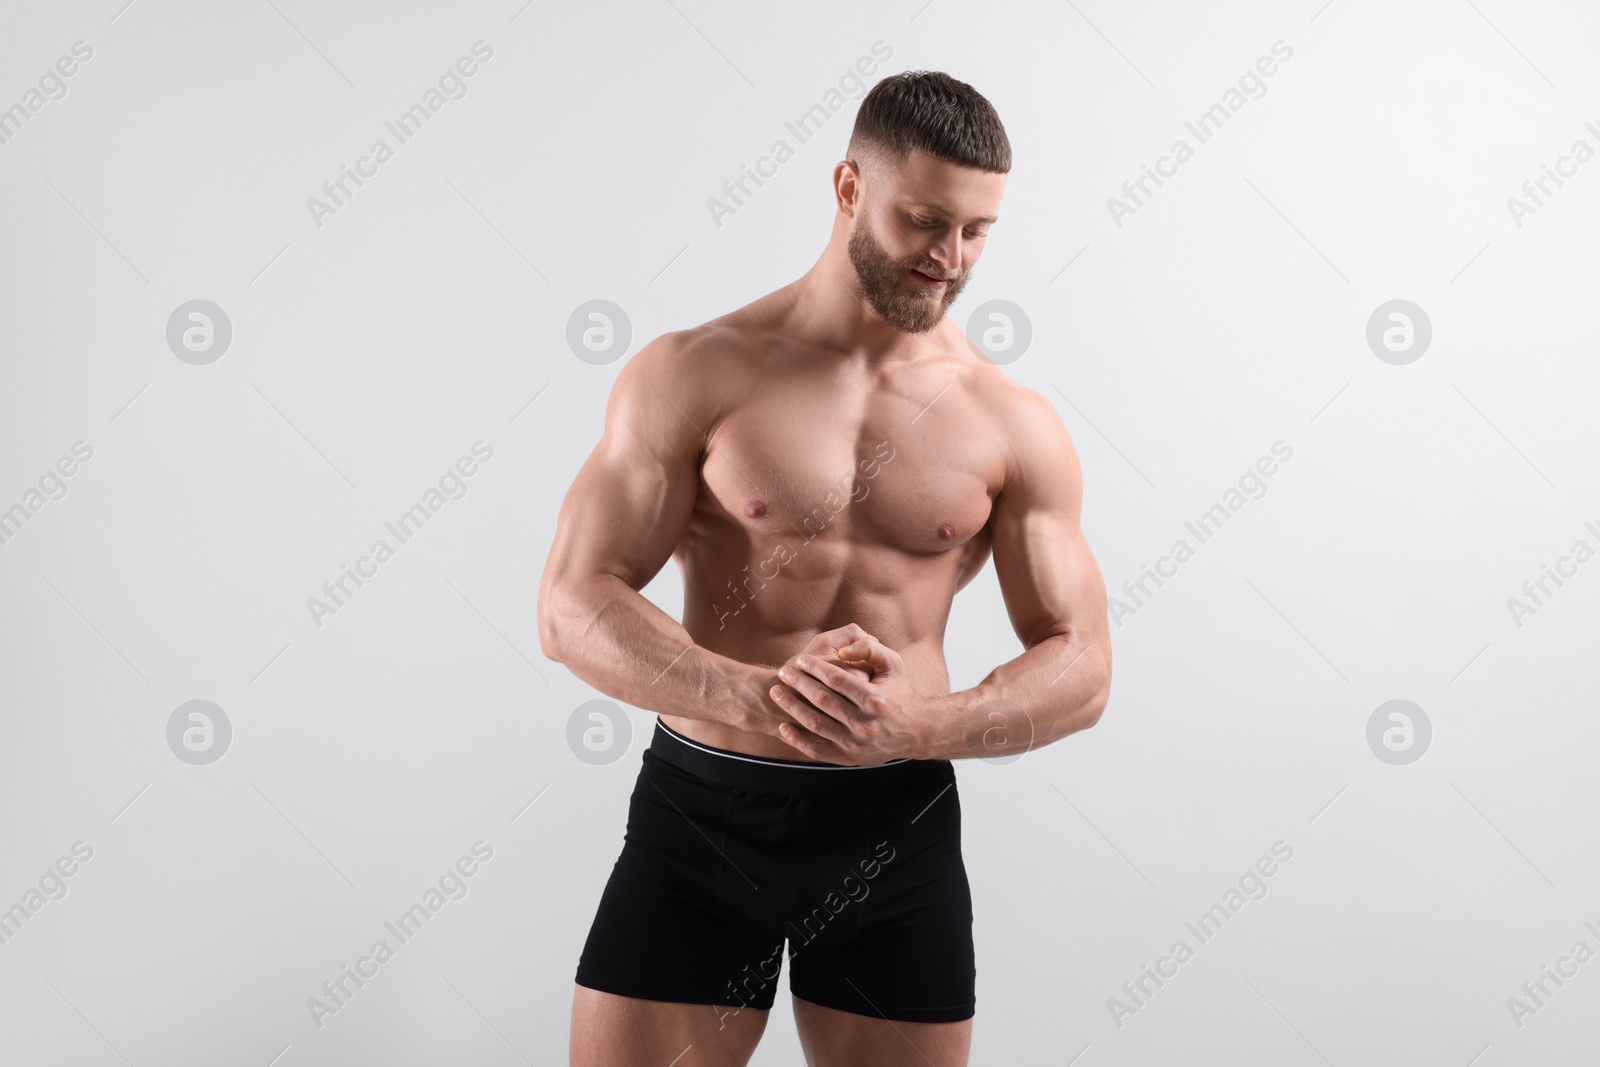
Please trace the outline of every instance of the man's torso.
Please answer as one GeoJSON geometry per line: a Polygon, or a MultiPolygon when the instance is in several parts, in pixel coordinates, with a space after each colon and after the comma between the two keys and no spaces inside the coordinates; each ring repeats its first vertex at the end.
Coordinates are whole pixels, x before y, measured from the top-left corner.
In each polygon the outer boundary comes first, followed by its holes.
{"type": "MultiPolygon", "coordinates": [[[[809,343],[787,326],[783,290],[705,325],[693,378],[680,388],[714,393],[717,413],[707,427],[695,506],[674,556],[682,571],[685,593],[683,624],[697,645],[742,662],[775,667],[820,632],[855,621],[901,654],[915,688],[930,695],[950,692],[941,646],[953,595],[982,568],[990,552],[990,511],[1006,476],[1008,393],[1019,388],[973,351],[949,319],[923,337],[915,358],[872,363],[809,343]]],[[[670,727],[707,744],[775,758],[804,759],[780,740],[701,720],[662,716],[670,727]]]]}

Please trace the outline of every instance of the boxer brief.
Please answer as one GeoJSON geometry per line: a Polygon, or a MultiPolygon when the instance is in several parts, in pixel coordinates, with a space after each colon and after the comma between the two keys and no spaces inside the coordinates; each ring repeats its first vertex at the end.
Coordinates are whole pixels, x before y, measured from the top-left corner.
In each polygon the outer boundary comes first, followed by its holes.
{"type": "Polygon", "coordinates": [[[786,948],[791,994],[828,1008],[895,1021],[951,1023],[975,1016],[975,968],[970,891],[960,847],[960,808],[954,770],[948,760],[898,760],[875,767],[851,767],[758,757],[709,746],[674,731],[658,720],[630,799],[624,844],[604,890],[577,967],[578,985],[637,999],[715,1005],[719,1011],[771,1009],[786,948]]]}

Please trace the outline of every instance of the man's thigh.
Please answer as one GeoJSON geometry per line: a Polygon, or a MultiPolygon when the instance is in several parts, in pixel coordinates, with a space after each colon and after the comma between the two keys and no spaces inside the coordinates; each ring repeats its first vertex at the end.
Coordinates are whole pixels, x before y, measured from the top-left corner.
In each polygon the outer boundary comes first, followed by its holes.
{"type": "Polygon", "coordinates": [[[756,1009],[664,1002],[621,996],[575,985],[570,1035],[570,1067],[670,1067],[745,1067],[765,1028],[768,1012],[756,1009]]]}
{"type": "Polygon", "coordinates": [[[827,1008],[793,996],[796,1025],[808,1067],[937,1067],[967,1067],[973,1019],[946,1023],[897,1022],[827,1008]]]}

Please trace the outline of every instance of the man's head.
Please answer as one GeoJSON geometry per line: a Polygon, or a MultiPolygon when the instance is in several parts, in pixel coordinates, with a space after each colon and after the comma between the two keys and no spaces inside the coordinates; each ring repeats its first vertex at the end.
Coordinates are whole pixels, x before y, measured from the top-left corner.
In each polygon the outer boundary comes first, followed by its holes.
{"type": "Polygon", "coordinates": [[[969,85],[940,72],[911,71],[883,79],[865,96],[859,110],[845,161],[835,170],[835,187],[841,214],[851,219],[847,249],[862,296],[879,316],[902,332],[919,333],[934,329],[966,282],[996,215],[1011,161],[1009,141],[993,105],[969,85]]]}

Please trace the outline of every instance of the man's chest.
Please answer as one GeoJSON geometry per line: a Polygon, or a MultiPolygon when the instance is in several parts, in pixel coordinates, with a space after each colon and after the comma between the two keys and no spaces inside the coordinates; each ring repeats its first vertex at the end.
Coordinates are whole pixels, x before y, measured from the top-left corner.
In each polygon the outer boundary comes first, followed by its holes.
{"type": "Polygon", "coordinates": [[[853,394],[776,390],[741,406],[717,425],[702,470],[703,506],[760,539],[844,540],[858,545],[882,545],[912,552],[934,552],[964,544],[984,527],[1004,467],[998,437],[984,412],[962,396],[931,396],[927,401],[898,394],[853,394]]]}

